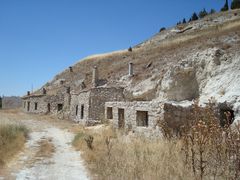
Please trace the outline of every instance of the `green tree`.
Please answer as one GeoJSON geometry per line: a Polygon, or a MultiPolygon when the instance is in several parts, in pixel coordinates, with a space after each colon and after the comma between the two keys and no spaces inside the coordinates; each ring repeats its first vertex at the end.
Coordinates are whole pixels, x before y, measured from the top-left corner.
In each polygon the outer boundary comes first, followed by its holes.
{"type": "Polygon", "coordinates": [[[208,14],[205,8],[203,10],[199,12],[199,18],[204,18],[207,14],[208,16],[208,14]]]}
{"type": "Polygon", "coordinates": [[[213,14],[217,12],[213,9],[211,9],[209,13],[209,14],[213,14]]]}
{"type": "Polygon", "coordinates": [[[226,1],[222,9],[220,10],[223,11],[228,11],[229,10],[228,1],[229,0],[226,0],[226,1]]]}
{"type": "Polygon", "coordinates": [[[231,9],[239,9],[240,7],[240,0],[233,0],[231,4],[231,9]]]}
{"type": "Polygon", "coordinates": [[[192,21],[198,20],[198,15],[194,12],[191,18],[191,22],[192,21]]]}
{"type": "Polygon", "coordinates": [[[186,19],[184,18],[182,22],[182,24],[186,24],[186,19]]]}

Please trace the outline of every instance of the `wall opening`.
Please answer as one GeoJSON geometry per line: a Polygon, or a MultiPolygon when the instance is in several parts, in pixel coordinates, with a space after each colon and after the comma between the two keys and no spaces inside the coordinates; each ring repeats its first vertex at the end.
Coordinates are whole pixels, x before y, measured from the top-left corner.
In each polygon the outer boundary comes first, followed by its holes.
{"type": "Polygon", "coordinates": [[[120,128],[124,128],[125,124],[124,113],[124,109],[119,108],[118,111],[118,127],[120,128]]]}
{"type": "Polygon", "coordinates": [[[138,126],[148,127],[148,111],[137,111],[137,115],[136,119],[137,125],[138,126]]]}
{"type": "Polygon", "coordinates": [[[84,117],[84,105],[81,105],[81,119],[85,118],[84,117]]]}
{"type": "Polygon", "coordinates": [[[26,105],[26,101],[24,101],[24,105],[23,105],[25,109],[26,105]]]}
{"type": "Polygon", "coordinates": [[[63,108],[63,104],[58,104],[58,111],[61,111],[63,108]]]}
{"type": "Polygon", "coordinates": [[[27,111],[30,111],[30,102],[27,102],[27,111]]]}
{"type": "Polygon", "coordinates": [[[49,102],[47,105],[47,112],[49,113],[51,110],[51,106],[49,102]]]}
{"type": "Polygon", "coordinates": [[[35,106],[34,109],[37,110],[38,108],[38,104],[39,103],[35,102],[35,106]]]}
{"type": "Polygon", "coordinates": [[[113,108],[111,107],[107,107],[107,119],[113,119],[113,108]]]}
{"type": "Polygon", "coordinates": [[[77,117],[78,113],[78,105],[76,105],[75,114],[77,117]]]}
{"type": "Polygon", "coordinates": [[[226,107],[224,108],[220,108],[220,125],[223,127],[227,125],[228,126],[232,124],[234,120],[235,117],[234,112],[231,108],[226,107]]]}

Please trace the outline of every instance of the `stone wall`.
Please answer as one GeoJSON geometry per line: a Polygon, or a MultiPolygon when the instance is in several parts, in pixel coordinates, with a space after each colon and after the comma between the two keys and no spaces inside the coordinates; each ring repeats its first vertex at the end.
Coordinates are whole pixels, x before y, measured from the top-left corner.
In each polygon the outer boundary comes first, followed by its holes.
{"type": "Polygon", "coordinates": [[[70,118],[76,122],[79,122],[81,124],[86,124],[86,123],[89,119],[89,107],[90,95],[90,91],[83,91],[79,94],[72,94],[71,97],[70,114],[70,118]],[[83,109],[83,113],[82,111],[83,109]]]}
{"type": "Polygon", "coordinates": [[[141,101],[137,101],[133,102],[109,102],[105,103],[105,113],[106,117],[104,118],[108,119],[107,115],[109,107],[112,108],[112,119],[109,119],[113,124],[115,128],[123,128],[128,130],[132,130],[136,132],[144,131],[145,132],[149,132],[153,130],[154,129],[156,129],[158,121],[161,119],[162,114],[161,103],[157,102],[141,101]],[[140,114],[147,112],[148,117],[147,122],[144,127],[141,123],[142,126],[138,126],[137,120],[138,112],[140,112],[140,114]],[[119,118],[121,119],[122,114],[118,114],[124,111],[124,120],[123,125],[119,122],[119,118]]]}
{"type": "Polygon", "coordinates": [[[99,87],[97,88],[93,88],[88,90],[82,91],[78,94],[72,94],[71,97],[71,106],[70,104],[71,119],[82,124],[86,125],[90,125],[92,124],[102,122],[100,121],[104,119],[105,106],[105,102],[110,101],[122,101],[124,100],[123,89],[121,88],[110,87],[110,88],[103,87],[99,87]]]}
{"type": "Polygon", "coordinates": [[[164,102],[142,101],[138,101],[134,102],[109,102],[105,103],[105,118],[111,121],[115,128],[122,128],[127,130],[131,130],[137,133],[142,134],[148,135],[147,136],[159,134],[160,132],[158,123],[163,120],[167,122],[170,127],[174,131],[178,131],[180,126],[186,123],[186,119],[189,119],[192,109],[191,102],[186,106],[175,104],[171,102],[164,102]],[[120,122],[122,114],[118,114],[124,110],[124,123],[120,122]],[[147,121],[149,122],[143,122],[146,116],[148,116],[147,121]],[[112,117],[110,114],[109,110],[112,111],[112,117]]]}
{"type": "Polygon", "coordinates": [[[32,95],[26,96],[22,98],[23,102],[22,103],[22,107],[24,111],[24,112],[31,113],[42,114],[51,113],[56,114],[63,110],[64,104],[64,96],[60,94],[56,94],[58,95],[32,95]],[[62,105],[62,109],[61,110],[59,109],[62,105]]]}

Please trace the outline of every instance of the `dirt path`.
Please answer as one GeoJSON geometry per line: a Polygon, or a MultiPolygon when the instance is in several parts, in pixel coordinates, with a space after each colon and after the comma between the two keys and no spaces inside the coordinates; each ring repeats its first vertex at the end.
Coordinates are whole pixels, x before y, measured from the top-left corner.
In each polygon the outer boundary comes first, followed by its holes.
{"type": "Polygon", "coordinates": [[[21,120],[20,122],[26,125],[31,130],[30,137],[27,143],[26,143],[24,151],[19,154],[8,166],[8,172],[9,176],[5,178],[0,175],[0,179],[11,179],[24,180],[28,179],[33,180],[38,180],[42,179],[47,180],[70,180],[82,180],[89,179],[86,169],[83,164],[83,160],[81,159],[80,152],[74,150],[71,144],[74,135],[66,130],[55,126],[53,124],[46,121],[32,120],[21,120]]]}

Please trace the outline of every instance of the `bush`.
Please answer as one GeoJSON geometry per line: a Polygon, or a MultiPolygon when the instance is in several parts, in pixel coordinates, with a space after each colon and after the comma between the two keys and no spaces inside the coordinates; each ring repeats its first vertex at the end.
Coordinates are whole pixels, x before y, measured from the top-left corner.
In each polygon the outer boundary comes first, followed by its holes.
{"type": "Polygon", "coordinates": [[[165,31],[167,29],[164,27],[162,27],[159,32],[165,31]]]}
{"type": "Polygon", "coordinates": [[[29,131],[28,130],[25,126],[21,125],[0,125],[0,165],[4,165],[6,162],[8,160],[16,153],[22,148],[25,141],[28,136],[29,131]]]}
{"type": "Polygon", "coordinates": [[[213,9],[211,9],[209,13],[209,14],[213,14],[217,12],[213,9]]]}
{"type": "Polygon", "coordinates": [[[233,0],[231,4],[231,9],[239,9],[240,7],[240,0],[233,0]]]}
{"type": "Polygon", "coordinates": [[[205,7],[203,10],[199,12],[199,18],[203,18],[208,15],[207,10],[206,12],[205,7]]]}
{"type": "Polygon", "coordinates": [[[191,22],[192,21],[198,20],[198,15],[194,12],[191,18],[191,22]]]}

